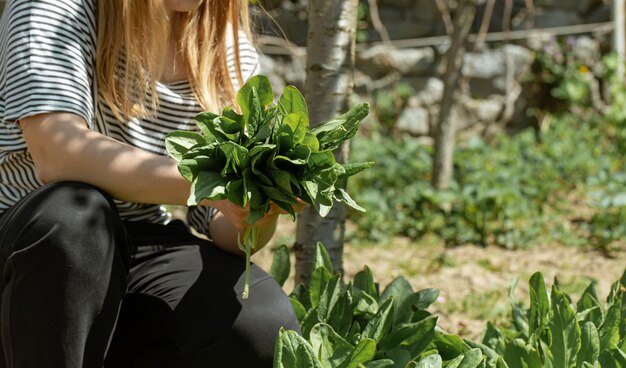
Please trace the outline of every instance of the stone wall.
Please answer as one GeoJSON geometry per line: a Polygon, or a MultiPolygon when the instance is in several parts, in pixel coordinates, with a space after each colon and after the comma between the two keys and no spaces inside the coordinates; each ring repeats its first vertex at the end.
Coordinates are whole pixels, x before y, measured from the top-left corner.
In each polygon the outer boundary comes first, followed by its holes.
{"type": "MultiPolygon", "coordinates": [[[[413,93],[398,103],[395,113],[395,132],[427,137],[432,136],[439,111],[438,103],[443,93],[442,70],[442,59],[447,47],[445,41],[424,47],[402,48],[380,44],[380,35],[369,23],[366,16],[360,20],[359,37],[368,41],[358,47],[356,62],[356,89],[361,98],[370,100],[377,91],[391,91],[399,85],[410,86],[413,93]]],[[[522,92],[522,82],[533,59],[532,48],[539,47],[548,34],[540,34],[526,39],[507,42],[491,42],[476,50],[470,45],[463,69],[467,84],[453,115],[461,134],[482,134],[509,128],[516,129],[534,123],[526,114],[528,104],[522,92]]],[[[302,87],[305,78],[306,0],[266,1],[264,5],[269,13],[280,26],[289,40],[299,47],[291,48],[291,55],[279,54],[275,47],[269,48],[260,36],[260,49],[266,51],[262,59],[262,73],[270,75],[273,84],[279,89],[287,83],[302,87]]],[[[534,29],[610,21],[610,0],[534,0],[534,12],[526,9],[526,0],[514,0],[510,22],[511,30],[534,29]]],[[[446,35],[444,23],[434,0],[377,0],[380,18],[392,40],[429,37],[446,35]]],[[[601,52],[609,46],[610,34],[606,33],[576,35],[575,47],[599,62],[601,52]]],[[[503,31],[504,1],[498,0],[490,24],[490,33],[503,31]]],[[[265,17],[261,16],[257,18],[262,33],[277,36],[276,27],[265,17]]],[[[478,8],[479,17],[475,21],[473,32],[478,32],[484,11],[484,4],[478,8]]]]}

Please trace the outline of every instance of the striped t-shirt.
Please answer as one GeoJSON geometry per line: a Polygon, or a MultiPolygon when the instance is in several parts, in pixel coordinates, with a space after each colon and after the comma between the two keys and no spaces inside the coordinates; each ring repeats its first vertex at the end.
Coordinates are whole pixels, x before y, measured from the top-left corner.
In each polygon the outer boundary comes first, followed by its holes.
{"type": "MultiPolygon", "coordinates": [[[[9,0],[0,22],[0,213],[43,184],[38,178],[35,167],[17,122],[21,118],[47,112],[69,112],[83,117],[91,129],[125,143],[159,155],[166,155],[164,140],[166,134],[172,130],[196,130],[193,118],[202,111],[188,81],[169,83],[157,83],[158,111],[150,118],[118,121],[98,93],[95,70],[97,29],[95,12],[98,0],[9,0]]],[[[121,217],[126,220],[164,223],[169,220],[169,215],[163,206],[116,201],[121,217]]],[[[245,79],[258,72],[258,55],[243,32],[239,37],[241,73],[245,79]]],[[[187,217],[189,223],[200,232],[207,233],[207,223],[213,211],[205,207],[191,207],[187,217]]],[[[227,59],[232,81],[238,89],[235,67],[234,49],[231,34],[227,40],[227,59]]]]}

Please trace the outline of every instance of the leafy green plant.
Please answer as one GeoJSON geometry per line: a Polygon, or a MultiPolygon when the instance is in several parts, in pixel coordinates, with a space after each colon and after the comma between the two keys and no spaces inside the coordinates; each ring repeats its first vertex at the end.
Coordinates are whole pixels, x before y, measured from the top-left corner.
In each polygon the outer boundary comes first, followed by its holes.
{"type": "MultiPolygon", "coordinates": [[[[483,356],[479,349],[473,349],[459,338],[455,338],[436,328],[437,317],[432,315],[426,310],[437,298],[440,292],[436,289],[426,289],[415,292],[404,277],[398,277],[381,291],[375,282],[370,269],[366,267],[347,284],[343,283],[341,275],[333,274],[331,260],[322,245],[318,244],[315,256],[311,281],[308,286],[298,285],[289,297],[302,327],[302,336],[293,331],[281,331],[276,347],[274,368],[316,367],[355,367],[384,368],[401,367],[441,367],[446,357],[453,355],[446,367],[466,367],[470,368],[482,366],[483,356]]],[[[275,254],[274,263],[282,265],[282,272],[272,266],[273,273],[284,275],[289,266],[287,252],[281,250],[275,254]]]]}
{"type": "MultiPolygon", "coordinates": [[[[530,306],[526,309],[512,297],[517,281],[510,286],[511,319],[508,325],[503,327],[489,322],[480,341],[473,341],[448,333],[437,327],[437,317],[425,310],[436,300],[439,293],[437,289],[426,289],[415,292],[405,278],[399,276],[381,291],[367,265],[347,285],[341,281],[341,275],[333,274],[329,257],[322,245],[318,244],[314,262],[314,272],[309,286],[298,285],[291,294],[291,301],[302,327],[302,334],[292,331],[281,331],[276,345],[274,368],[348,368],[395,368],[432,367],[531,368],[540,367],[569,368],[626,367],[626,301],[624,297],[626,274],[613,285],[605,303],[600,302],[592,282],[576,303],[560,287],[556,279],[549,294],[541,273],[535,273],[529,280],[530,306]]],[[[290,267],[287,249],[284,245],[275,254],[272,274],[280,281],[285,279],[290,267]]]]}
{"type": "Polygon", "coordinates": [[[624,298],[626,275],[614,283],[605,303],[600,302],[593,283],[588,286],[576,303],[562,290],[556,279],[549,294],[541,273],[535,273],[529,281],[530,295],[530,308],[524,308],[512,298],[515,282],[511,287],[509,294],[511,298],[512,310],[512,319],[509,327],[497,327],[492,324],[488,324],[481,342],[503,358],[509,367],[585,367],[623,367],[626,363],[624,349],[626,342],[626,328],[625,319],[626,305],[624,298]]]}
{"type": "MultiPolygon", "coordinates": [[[[371,166],[371,162],[352,164],[340,164],[335,161],[334,152],[342,143],[355,135],[361,121],[369,112],[368,104],[358,104],[346,113],[309,130],[308,107],[301,93],[293,86],[287,86],[279,100],[274,105],[274,94],[267,76],[258,75],[250,78],[238,92],[236,98],[241,114],[229,107],[224,108],[221,115],[209,112],[202,113],[194,118],[200,132],[174,131],[167,135],[166,146],[169,155],[177,161],[180,174],[192,184],[187,205],[197,205],[203,200],[227,200],[244,208],[249,206],[250,212],[246,222],[252,225],[269,211],[271,201],[287,212],[295,219],[295,207],[299,199],[313,206],[321,216],[327,215],[335,201],[342,202],[354,209],[364,211],[348,194],[345,189],[347,178],[371,166]]],[[[246,251],[248,265],[251,251],[255,249],[256,229],[252,226],[246,230],[241,248],[246,251]]],[[[247,297],[247,271],[244,297],[247,297]]]]}

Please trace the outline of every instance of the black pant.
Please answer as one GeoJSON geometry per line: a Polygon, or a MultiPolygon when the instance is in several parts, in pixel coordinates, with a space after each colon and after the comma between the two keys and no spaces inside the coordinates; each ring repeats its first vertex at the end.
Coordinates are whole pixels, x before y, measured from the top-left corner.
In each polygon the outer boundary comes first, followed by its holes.
{"type": "Polygon", "coordinates": [[[61,368],[144,367],[148,368],[219,367],[271,367],[275,341],[279,328],[298,329],[297,321],[288,300],[280,287],[260,268],[252,266],[250,298],[242,301],[244,260],[217,249],[210,242],[191,235],[180,222],[166,225],[121,221],[111,197],[96,188],[82,183],[64,182],[45,186],[36,190],[3,214],[0,220],[0,259],[1,281],[0,329],[4,358],[0,357],[0,367],[19,368],[61,368]]]}

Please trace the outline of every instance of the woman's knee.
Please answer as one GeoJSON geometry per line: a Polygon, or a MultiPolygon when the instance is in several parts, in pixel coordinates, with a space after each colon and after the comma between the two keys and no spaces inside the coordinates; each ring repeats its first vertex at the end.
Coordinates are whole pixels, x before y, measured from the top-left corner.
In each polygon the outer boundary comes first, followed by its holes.
{"type": "Polygon", "coordinates": [[[240,340],[238,346],[247,348],[252,356],[256,357],[260,366],[268,366],[273,359],[275,345],[280,329],[301,331],[290,301],[281,288],[271,277],[250,286],[249,299],[241,301],[243,308],[233,327],[235,334],[240,340]]]}
{"type": "MultiPolygon", "coordinates": [[[[62,260],[74,268],[98,271],[92,266],[112,256],[118,243],[124,242],[126,235],[112,200],[106,193],[91,185],[78,182],[58,182],[40,188],[23,202],[15,205],[19,208],[11,209],[10,218],[3,228],[3,247],[9,246],[12,252],[27,250],[38,244],[38,251],[62,260]]],[[[129,258],[126,254],[122,258],[129,258]]]]}

